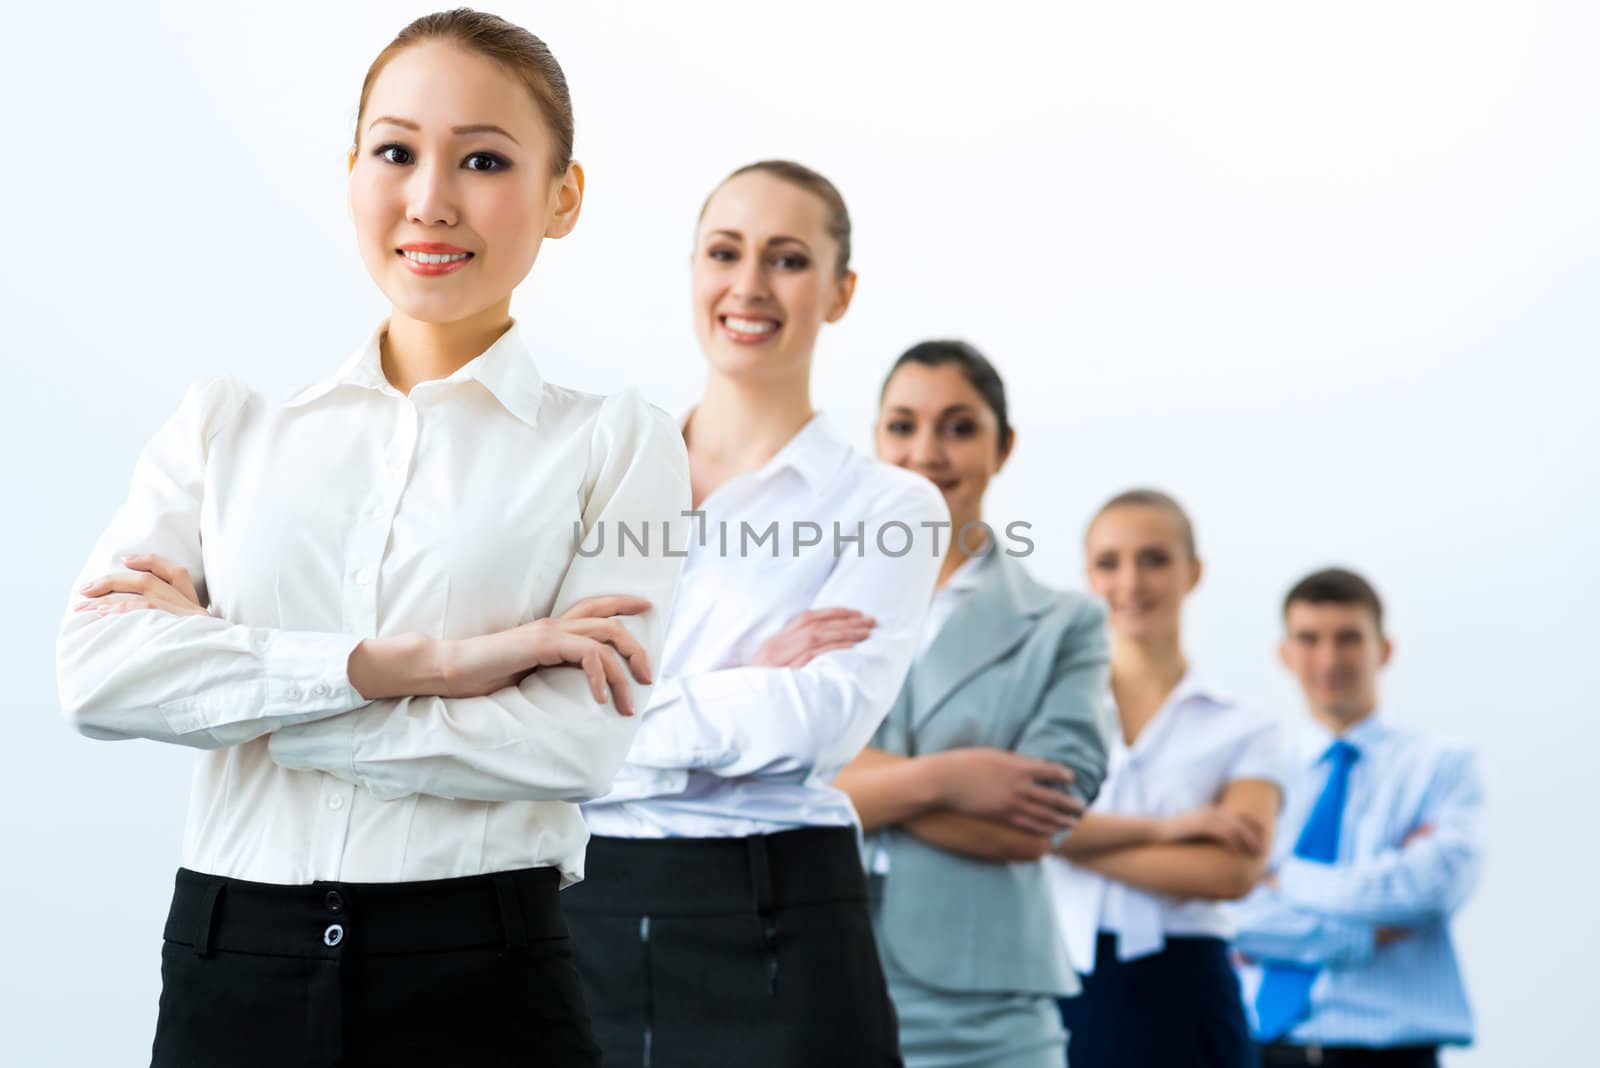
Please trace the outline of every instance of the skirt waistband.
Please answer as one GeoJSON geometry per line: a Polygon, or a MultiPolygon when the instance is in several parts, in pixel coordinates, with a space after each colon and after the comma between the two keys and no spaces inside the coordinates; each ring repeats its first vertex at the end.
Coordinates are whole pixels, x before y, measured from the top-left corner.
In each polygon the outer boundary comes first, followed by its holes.
{"type": "Polygon", "coordinates": [[[557,868],[541,867],[446,879],[392,883],[353,883],[325,881],[296,885],[251,882],[179,868],[164,935],[169,942],[192,947],[201,957],[216,951],[278,956],[333,958],[352,952],[370,955],[417,953],[494,946],[525,949],[530,941],[566,937],[566,927],[557,898],[560,876],[557,868]]]}
{"type": "Polygon", "coordinates": [[[645,839],[591,837],[585,863],[585,880],[561,893],[561,905],[566,911],[614,915],[767,913],[802,905],[868,900],[856,829],[849,827],[814,827],[740,838],[679,838],[645,839]]]}

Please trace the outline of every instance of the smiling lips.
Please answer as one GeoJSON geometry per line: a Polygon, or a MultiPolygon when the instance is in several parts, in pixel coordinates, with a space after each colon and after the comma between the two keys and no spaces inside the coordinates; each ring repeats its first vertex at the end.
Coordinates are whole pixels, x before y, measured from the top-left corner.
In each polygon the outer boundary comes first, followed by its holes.
{"type": "Polygon", "coordinates": [[[449,274],[461,269],[475,257],[473,252],[452,245],[429,242],[414,242],[399,247],[395,250],[411,273],[423,276],[435,276],[449,274]]]}
{"type": "Polygon", "coordinates": [[[718,320],[724,335],[738,344],[760,344],[775,336],[781,324],[778,320],[764,317],[727,314],[719,316],[718,320]]]}

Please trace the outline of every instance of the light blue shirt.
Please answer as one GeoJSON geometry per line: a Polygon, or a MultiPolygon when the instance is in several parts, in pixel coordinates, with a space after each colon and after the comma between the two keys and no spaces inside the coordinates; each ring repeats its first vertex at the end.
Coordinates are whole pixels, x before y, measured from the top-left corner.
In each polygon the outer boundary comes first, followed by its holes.
{"type": "Polygon", "coordinates": [[[1306,728],[1298,748],[1300,757],[1290,777],[1272,855],[1277,887],[1262,886],[1239,904],[1236,949],[1248,960],[1241,968],[1247,1004],[1253,1004],[1261,975],[1260,960],[1280,960],[1322,968],[1311,991],[1311,1012],[1281,1040],[1304,1045],[1380,1047],[1471,1043],[1473,1018],[1449,933],[1449,919],[1474,889],[1481,865],[1484,812],[1483,790],[1475,755],[1464,747],[1439,743],[1372,715],[1343,735],[1361,754],[1351,770],[1337,863],[1330,865],[1293,857],[1293,847],[1329,774],[1329,763],[1319,760],[1335,736],[1314,723],[1306,728]],[[1378,928],[1404,928],[1405,936],[1384,946],[1377,945],[1378,928]],[[1429,829],[1406,844],[1407,837],[1422,826],[1429,829]]]}

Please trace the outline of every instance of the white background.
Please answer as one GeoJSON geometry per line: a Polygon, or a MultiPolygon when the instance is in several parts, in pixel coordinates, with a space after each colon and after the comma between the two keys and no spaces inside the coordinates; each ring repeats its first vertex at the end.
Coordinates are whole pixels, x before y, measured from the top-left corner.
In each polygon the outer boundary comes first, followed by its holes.
{"type": "MultiPolygon", "coordinates": [[[[1235,690],[1299,715],[1296,693],[1273,659],[1281,592],[1308,568],[1340,561],[1368,572],[1388,599],[1399,654],[1386,679],[1386,715],[1473,741],[1485,756],[1492,802],[1488,875],[1457,926],[1482,1033],[1478,1049],[1448,1058],[1456,1067],[1569,1062],[1593,1030],[1595,723],[1596,390],[1600,104],[1596,7],[1515,2],[995,3],[518,3],[494,9],[545,36],[570,74],[590,192],[578,231],[547,249],[514,304],[550,380],[601,392],[634,382],[670,411],[692,402],[703,376],[687,313],[687,256],[699,201],[728,169],[761,156],[793,156],[834,178],[854,213],[861,284],[849,318],[823,335],[815,401],[864,446],[881,374],[912,341],[963,336],[991,355],[1009,381],[1020,438],[1017,457],[990,495],[993,518],[1033,522],[1041,577],[1079,584],[1081,526],[1099,500],[1134,483],[1168,487],[1193,509],[1210,573],[1188,616],[1191,655],[1235,690]]],[[[124,490],[135,453],[195,376],[229,373],[279,395],[330,370],[388,310],[359,263],[344,205],[344,158],[365,66],[419,5],[270,3],[29,5],[7,15],[0,67],[4,419],[0,419],[6,604],[0,796],[0,1064],[110,1066],[145,1064],[154,1015],[160,930],[178,852],[190,753],[149,743],[92,743],[71,733],[56,712],[52,640],[69,581],[124,490]]]]}

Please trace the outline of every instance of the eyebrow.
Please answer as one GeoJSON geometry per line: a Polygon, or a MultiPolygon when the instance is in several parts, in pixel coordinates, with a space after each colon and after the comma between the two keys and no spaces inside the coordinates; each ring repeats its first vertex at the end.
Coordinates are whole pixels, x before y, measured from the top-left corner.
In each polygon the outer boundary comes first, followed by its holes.
{"type": "MultiPolygon", "coordinates": [[[[502,128],[494,124],[470,124],[451,127],[452,134],[461,135],[480,133],[493,133],[501,135],[515,144],[519,144],[514,137],[502,128]]],[[[384,116],[376,119],[369,125],[369,131],[378,124],[388,123],[415,131],[420,130],[420,126],[415,122],[390,116],[384,116]]]]}
{"type": "MultiPolygon", "coordinates": [[[[807,243],[798,238],[785,235],[780,235],[770,239],[767,243],[769,245],[785,243],[792,243],[808,251],[809,247],[807,243]]],[[[723,236],[738,240],[742,240],[744,236],[740,231],[729,229],[720,229],[710,232],[707,237],[723,236]]]]}
{"type": "MultiPolygon", "coordinates": [[[[975,411],[974,405],[964,402],[944,407],[939,414],[943,416],[965,411],[975,411]]],[[[903,405],[891,405],[890,410],[894,412],[902,412],[910,414],[916,414],[916,409],[903,405]]]]}

